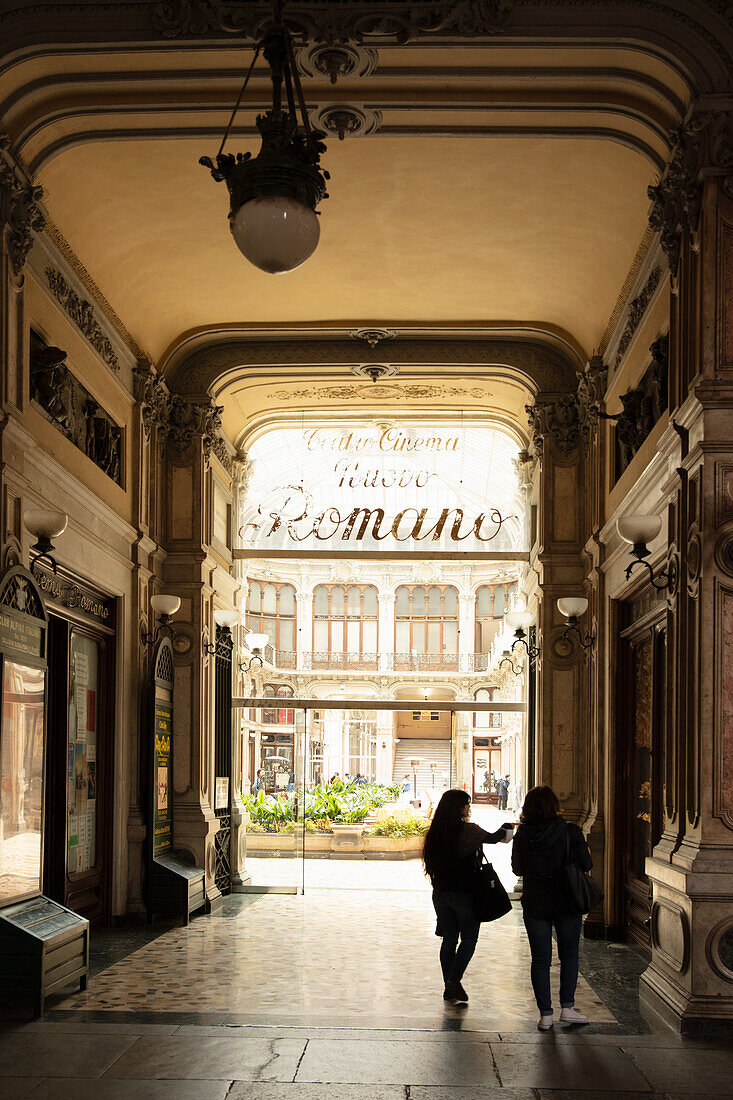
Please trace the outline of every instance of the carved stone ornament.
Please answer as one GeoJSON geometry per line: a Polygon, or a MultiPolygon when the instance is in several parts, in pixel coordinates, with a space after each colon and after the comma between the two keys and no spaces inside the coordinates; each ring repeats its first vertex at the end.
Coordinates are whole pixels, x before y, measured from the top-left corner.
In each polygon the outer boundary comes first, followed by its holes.
{"type": "Polygon", "coordinates": [[[227,472],[231,477],[233,470],[234,460],[228,449],[223,436],[217,436],[214,440],[212,449],[214,454],[227,472]]]}
{"type": "MultiPolygon", "coordinates": [[[[416,0],[409,5],[393,0],[364,0],[360,4],[334,3],[330,0],[290,0],[283,18],[296,39],[331,45],[339,43],[373,44],[386,41],[404,44],[418,38],[450,33],[468,37],[493,36],[504,31],[510,19],[514,5],[512,0],[416,0]]],[[[163,0],[153,7],[153,26],[163,36],[169,38],[227,34],[259,40],[272,20],[272,5],[268,2],[243,3],[239,0],[163,0]]]]}
{"type": "Polygon", "coordinates": [[[121,484],[121,459],[122,453],[121,428],[98,403],[66,365],[67,353],[61,349],[46,344],[38,334],[30,330],[30,394],[33,402],[51,424],[117,484],[121,484]]]}
{"type": "Polygon", "coordinates": [[[223,407],[211,403],[193,402],[179,394],[171,394],[148,360],[140,360],[134,370],[136,398],[141,403],[143,427],[148,437],[155,428],[159,445],[167,444],[179,455],[184,454],[196,437],[200,437],[203,445],[204,458],[208,462],[219,437],[221,427],[223,407]]]}
{"type": "Polygon", "coordinates": [[[726,193],[733,194],[733,117],[729,111],[701,111],[693,114],[670,134],[671,153],[666,167],[658,183],[647,188],[652,204],[649,217],[651,227],[660,233],[660,240],[673,276],[677,273],[683,236],[686,232],[696,237],[700,213],[702,180],[704,176],[723,176],[726,193]]]}
{"type": "Polygon", "coordinates": [[[339,78],[350,76],[363,78],[375,71],[378,61],[378,51],[368,47],[362,47],[347,43],[331,45],[314,45],[301,48],[296,55],[296,65],[301,75],[311,79],[320,76],[328,77],[331,84],[336,84],[339,78]]]}
{"type": "Polygon", "coordinates": [[[578,446],[580,439],[580,422],[578,401],[576,395],[568,394],[555,401],[539,401],[524,407],[527,413],[535,456],[542,457],[545,438],[549,436],[553,439],[557,448],[566,457],[578,446]]]}
{"type": "Polygon", "coordinates": [[[91,303],[80,298],[71,288],[62,274],[52,266],[48,266],[45,272],[50,290],[65,311],[105,362],[115,371],[119,371],[120,364],[110,340],[106,337],[97,320],[91,303]]]}
{"type": "Polygon", "coordinates": [[[625,326],[619,343],[615,360],[615,367],[618,367],[620,362],[630,343],[659,284],[661,276],[661,269],[658,265],[651,273],[644,287],[638,296],[634,298],[630,305],[625,326]]]}
{"type": "Polygon", "coordinates": [[[20,277],[33,242],[33,234],[42,232],[45,227],[45,217],[39,205],[43,192],[42,188],[35,185],[13,160],[10,153],[10,141],[7,134],[0,132],[0,231],[5,231],[9,256],[15,277],[20,277]]]}
{"type": "Polygon", "coordinates": [[[604,401],[606,389],[608,370],[601,356],[592,356],[579,380],[577,392],[578,411],[580,428],[589,435],[596,427],[602,415],[602,408],[604,401]]]}
{"type": "Polygon", "coordinates": [[[391,329],[371,328],[363,328],[365,329],[352,330],[349,334],[352,338],[365,341],[373,349],[380,341],[394,339],[398,335],[396,331],[391,329]]]}
{"type": "Polygon", "coordinates": [[[347,136],[365,136],[377,132],[382,124],[382,112],[360,106],[344,104],[337,104],[311,110],[309,118],[311,127],[315,130],[320,130],[337,137],[341,141],[347,136]]]}

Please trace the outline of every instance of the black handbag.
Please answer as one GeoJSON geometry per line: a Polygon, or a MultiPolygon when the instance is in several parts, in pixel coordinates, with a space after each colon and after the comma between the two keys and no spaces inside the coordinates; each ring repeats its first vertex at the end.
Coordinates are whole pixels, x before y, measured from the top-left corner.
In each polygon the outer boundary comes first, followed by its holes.
{"type": "Polygon", "coordinates": [[[489,922],[500,918],[511,910],[511,903],[508,896],[493,867],[482,852],[475,872],[472,892],[476,917],[479,922],[489,922]]]}
{"type": "Polygon", "coordinates": [[[586,914],[603,900],[604,894],[601,888],[592,878],[589,872],[584,872],[577,862],[573,849],[571,837],[571,830],[567,826],[566,831],[565,863],[563,869],[566,890],[571,904],[578,913],[586,914]]]}

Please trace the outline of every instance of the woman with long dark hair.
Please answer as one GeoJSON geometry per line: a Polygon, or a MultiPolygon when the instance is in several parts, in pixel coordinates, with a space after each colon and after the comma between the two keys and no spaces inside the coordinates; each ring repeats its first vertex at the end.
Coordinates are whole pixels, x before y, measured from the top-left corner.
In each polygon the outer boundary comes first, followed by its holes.
{"type": "Polygon", "coordinates": [[[471,803],[468,793],[459,789],[450,789],[442,795],[425,838],[422,857],[425,870],[433,886],[433,902],[437,918],[436,935],[442,937],[440,960],[444,983],[444,1000],[452,1004],[467,1003],[468,997],[460,981],[476,948],[480,925],[475,914],[473,900],[474,877],[481,860],[482,844],[510,840],[512,825],[507,825],[490,834],[470,821],[471,803]]]}
{"type": "Polygon", "coordinates": [[[564,876],[564,865],[570,861],[576,862],[584,872],[592,869],[592,860],[585,839],[579,826],[566,822],[560,815],[559,801],[550,786],[536,786],[527,792],[512,850],[512,870],[523,879],[522,907],[531,953],[531,979],[540,1015],[537,1027],[544,1032],[554,1026],[550,981],[553,924],[556,931],[560,969],[560,1021],[571,1024],[588,1024],[588,1018],[574,1009],[574,998],[578,975],[578,955],[582,918],[570,898],[564,876]]]}

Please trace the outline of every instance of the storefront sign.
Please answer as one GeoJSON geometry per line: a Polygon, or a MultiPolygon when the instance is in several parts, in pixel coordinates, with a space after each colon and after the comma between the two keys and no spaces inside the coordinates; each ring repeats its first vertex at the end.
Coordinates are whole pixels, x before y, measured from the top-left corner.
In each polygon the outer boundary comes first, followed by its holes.
{"type": "Polygon", "coordinates": [[[241,549],[273,549],[436,550],[519,550],[525,548],[524,505],[519,492],[514,461],[518,447],[505,433],[492,427],[430,430],[407,424],[361,425],[342,429],[276,429],[256,441],[249,453],[251,470],[239,533],[241,549]],[[279,484],[276,470],[285,472],[279,484]]]}
{"type": "Polygon", "coordinates": [[[12,650],[40,658],[42,652],[43,634],[43,627],[37,625],[24,617],[16,616],[4,609],[0,614],[0,648],[12,650]]]}
{"type": "Polygon", "coordinates": [[[38,568],[37,577],[39,588],[51,599],[70,609],[78,609],[91,618],[106,624],[110,622],[112,600],[108,601],[73,582],[67,582],[52,574],[38,568]]]}
{"type": "Polygon", "coordinates": [[[155,817],[153,854],[154,858],[172,849],[172,793],[171,789],[172,777],[172,709],[170,704],[157,700],[155,706],[154,749],[154,781],[156,785],[155,798],[155,817]]]}

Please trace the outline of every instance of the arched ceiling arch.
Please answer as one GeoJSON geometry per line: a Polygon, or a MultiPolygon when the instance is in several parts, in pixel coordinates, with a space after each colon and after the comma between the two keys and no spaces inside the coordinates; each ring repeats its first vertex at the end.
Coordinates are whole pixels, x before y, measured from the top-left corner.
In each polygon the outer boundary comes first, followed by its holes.
{"type": "MultiPolygon", "coordinates": [[[[270,4],[225,0],[172,0],[163,4],[53,3],[28,10],[0,0],[0,115],[19,157],[40,175],[50,217],[136,340],[158,362],[191,331],[258,321],[283,326],[319,321],[358,325],[364,316],[392,326],[406,316],[419,323],[507,325],[565,332],[582,359],[597,347],[645,232],[648,206],[646,191],[666,159],[670,133],[692,101],[729,88],[733,77],[733,34],[726,5],[710,0],[578,3],[574,0],[416,0],[409,5],[386,0],[289,0],[287,18],[313,41],[343,40],[378,51],[376,66],[364,79],[352,74],[333,87],[324,75],[306,78],[308,102],[318,112],[345,102],[375,119],[375,134],[328,144],[332,196],[323,208],[321,247],[305,267],[277,283],[246,266],[228,237],[225,196],[196,163],[201,153],[213,153],[242,74],[245,46],[269,16],[270,4]]],[[[268,82],[264,72],[253,79],[252,94],[233,137],[240,148],[249,144],[254,116],[266,103],[268,82]]]]}

